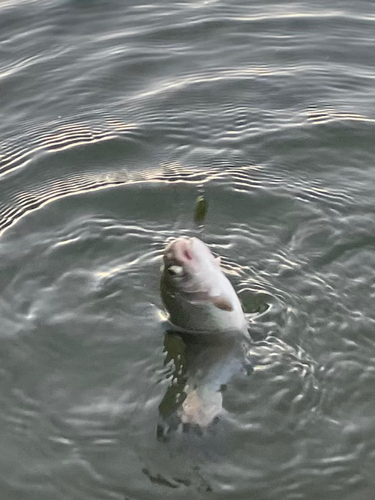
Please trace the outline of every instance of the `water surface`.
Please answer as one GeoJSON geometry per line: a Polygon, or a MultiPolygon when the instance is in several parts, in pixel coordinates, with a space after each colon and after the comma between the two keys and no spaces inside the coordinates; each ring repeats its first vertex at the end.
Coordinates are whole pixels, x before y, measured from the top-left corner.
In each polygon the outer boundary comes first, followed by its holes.
{"type": "Polygon", "coordinates": [[[0,3],[0,344],[0,443],[0,496],[2,500],[145,500],[149,499],[370,500],[374,487],[374,263],[374,50],[375,17],[370,1],[262,2],[221,0],[152,3],[93,0],[10,0],[0,3]],[[198,234],[219,256],[249,315],[252,340],[247,356],[254,370],[237,370],[223,390],[223,411],[218,422],[202,433],[174,431],[168,440],[158,439],[157,427],[162,416],[160,406],[171,385],[176,364],[161,317],[159,270],[165,241],[175,236],[198,234]],[[193,220],[195,199],[203,192],[210,206],[203,228],[198,229],[193,220]]]}

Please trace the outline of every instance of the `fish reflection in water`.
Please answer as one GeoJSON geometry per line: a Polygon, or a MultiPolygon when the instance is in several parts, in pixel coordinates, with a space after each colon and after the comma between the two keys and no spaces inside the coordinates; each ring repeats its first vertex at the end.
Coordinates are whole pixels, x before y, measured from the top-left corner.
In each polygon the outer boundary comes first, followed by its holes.
{"type": "Polygon", "coordinates": [[[186,431],[190,429],[201,432],[219,420],[220,415],[223,411],[223,397],[222,393],[226,385],[235,374],[244,371],[247,339],[238,332],[233,333],[201,335],[167,332],[165,336],[164,347],[166,354],[165,365],[173,364],[172,382],[159,406],[161,421],[158,425],[157,432],[158,439],[166,439],[171,431],[179,429],[186,431]]]}

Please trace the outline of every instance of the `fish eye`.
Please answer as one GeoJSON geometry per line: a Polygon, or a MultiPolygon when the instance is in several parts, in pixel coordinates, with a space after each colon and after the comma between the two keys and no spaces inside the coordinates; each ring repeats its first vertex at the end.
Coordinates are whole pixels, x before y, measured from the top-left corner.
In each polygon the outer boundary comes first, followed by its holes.
{"type": "Polygon", "coordinates": [[[173,265],[167,268],[168,275],[169,274],[173,276],[182,276],[183,272],[183,266],[173,265]]]}

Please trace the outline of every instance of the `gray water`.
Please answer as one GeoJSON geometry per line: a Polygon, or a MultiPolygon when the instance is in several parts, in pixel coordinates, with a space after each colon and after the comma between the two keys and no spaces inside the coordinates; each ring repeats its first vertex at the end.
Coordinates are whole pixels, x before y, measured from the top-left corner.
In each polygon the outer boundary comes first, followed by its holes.
{"type": "Polygon", "coordinates": [[[166,2],[83,0],[2,0],[0,10],[0,500],[177,500],[181,499],[270,500],[371,500],[374,489],[375,430],[374,425],[375,340],[374,317],[374,58],[375,16],[372,1],[281,1],[221,0],[166,2]],[[249,315],[252,340],[248,354],[254,370],[240,370],[227,382],[219,421],[201,433],[174,431],[168,440],[158,440],[157,427],[163,415],[161,403],[171,385],[177,357],[168,351],[159,292],[159,271],[165,240],[182,235],[199,235],[219,256],[249,315]],[[193,222],[194,202],[203,192],[210,206],[202,229],[193,222]]]}

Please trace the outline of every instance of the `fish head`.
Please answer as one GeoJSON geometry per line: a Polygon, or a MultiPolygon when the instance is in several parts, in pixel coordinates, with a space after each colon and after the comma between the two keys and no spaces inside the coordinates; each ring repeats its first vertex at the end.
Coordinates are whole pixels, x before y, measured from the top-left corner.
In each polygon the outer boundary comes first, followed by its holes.
{"type": "Polygon", "coordinates": [[[200,239],[194,238],[179,238],[174,240],[167,245],[164,254],[164,271],[171,281],[175,281],[177,286],[182,286],[190,281],[196,282],[199,278],[203,279],[205,271],[207,274],[207,267],[218,266],[218,264],[210,250],[200,239]]]}
{"type": "Polygon", "coordinates": [[[163,259],[164,265],[161,280],[161,294],[164,305],[169,315],[170,322],[175,326],[185,331],[193,331],[214,332],[226,330],[235,330],[244,329],[245,320],[240,302],[232,286],[220,267],[220,258],[215,258],[208,246],[201,239],[184,237],[173,240],[166,246],[163,259]]]}

